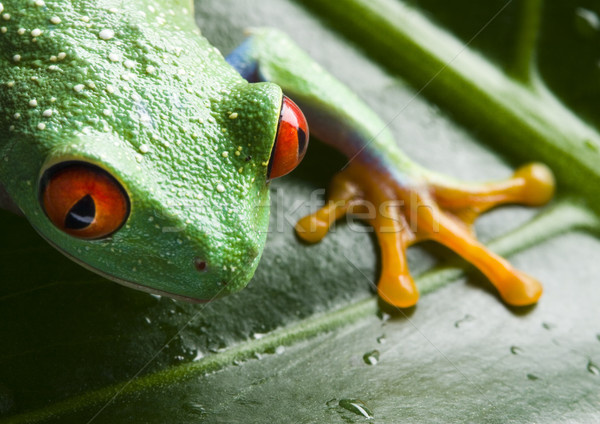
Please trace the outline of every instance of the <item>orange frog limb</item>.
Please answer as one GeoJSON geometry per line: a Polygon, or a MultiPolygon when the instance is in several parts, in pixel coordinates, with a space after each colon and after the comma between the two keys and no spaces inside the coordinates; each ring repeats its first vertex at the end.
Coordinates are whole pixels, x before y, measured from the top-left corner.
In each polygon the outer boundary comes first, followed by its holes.
{"type": "Polygon", "coordinates": [[[508,304],[516,306],[530,305],[537,302],[542,293],[542,286],[537,280],[513,268],[509,262],[490,251],[474,237],[471,225],[480,214],[498,205],[512,203],[534,206],[543,204],[550,200],[554,191],[554,177],[546,166],[536,163],[527,165],[517,170],[511,178],[502,181],[479,184],[467,184],[448,182],[442,178],[424,178],[420,181],[404,185],[400,183],[386,172],[377,172],[356,160],[335,176],[330,186],[328,203],[318,211],[300,220],[296,227],[297,234],[303,239],[313,243],[322,239],[334,221],[351,212],[364,214],[367,209],[373,213],[367,220],[374,229],[381,249],[382,263],[381,275],[378,284],[378,292],[381,298],[391,305],[403,308],[415,305],[420,297],[409,271],[405,253],[407,247],[420,240],[434,240],[450,248],[482,271],[498,290],[503,300],[508,304]]]}
{"type": "Polygon", "coordinates": [[[232,60],[251,81],[273,81],[300,107],[307,119],[311,134],[348,158],[348,166],[335,176],[329,190],[329,201],[317,212],[299,221],[296,227],[299,236],[309,242],[317,242],[324,237],[333,223],[347,214],[361,214],[374,229],[380,245],[383,267],[378,285],[379,294],[386,302],[399,307],[408,307],[417,303],[419,295],[409,271],[405,256],[406,247],[421,240],[434,240],[449,247],[482,270],[498,289],[503,299],[512,306],[536,303],[543,289],[535,280],[512,268],[508,262],[488,250],[476,240],[471,226],[478,215],[495,206],[506,203],[540,205],[551,199],[554,189],[554,179],[549,169],[539,163],[522,167],[508,180],[484,184],[470,184],[455,182],[446,177],[429,171],[412,162],[400,149],[386,123],[350,89],[317,64],[290,39],[276,30],[254,29],[251,36],[233,55],[232,60]]]}

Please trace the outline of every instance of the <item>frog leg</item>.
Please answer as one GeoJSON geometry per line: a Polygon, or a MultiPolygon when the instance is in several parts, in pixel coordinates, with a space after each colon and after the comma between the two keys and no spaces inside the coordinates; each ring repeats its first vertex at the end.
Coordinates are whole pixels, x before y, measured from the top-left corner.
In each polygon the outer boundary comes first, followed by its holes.
{"type": "Polygon", "coordinates": [[[479,215],[494,207],[504,204],[512,203],[530,206],[539,206],[545,204],[552,198],[554,191],[554,178],[551,172],[545,165],[538,163],[532,163],[521,167],[515,171],[511,178],[500,181],[478,184],[449,182],[442,178],[434,178],[430,182],[433,195],[439,206],[457,217],[470,226],[479,215]]]}
{"type": "Polygon", "coordinates": [[[429,184],[422,181],[405,181],[401,183],[385,171],[377,171],[357,160],[336,175],[329,190],[329,202],[318,211],[300,220],[296,227],[298,235],[309,242],[316,242],[322,239],[333,222],[347,214],[357,214],[374,228],[380,246],[382,261],[382,269],[378,284],[378,293],[383,300],[397,307],[410,307],[417,303],[419,295],[408,268],[405,252],[408,247],[421,240],[432,240],[447,246],[483,272],[498,290],[503,300],[510,305],[521,306],[535,303],[543,292],[539,282],[515,268],[507,261],[491,251],[478,241],[470,231],[471,221],[464,221],[457,211],[473,210],[479,213],[501,203],[510,202],[530,204],[538,204],[548,199],[553,187],[551,175],[536,169],[539,165],[529,165],[518,170],[512,178],[503,182],[464,186],[456,185],[429,184]],[[542,189],[546,189],[545,194],[540,194],[542,189]]]}
{"type": "Polygon", "coordinates": [[[461,256],[480,270],[492,283],[497,289],[505,303],[516,306],[523,306],[536,303],[542,293],[542,286],[538,281],[524,273],[513,268],[509,262],[489,250],[470,233],[467,228],[447,213],[440,209],[433,203],[428,203],[429,208],[418,208],[416,219],[419,231],[423,237],[436,241],[446,246],[461,256]]]}
{"type": "Polygon", "coordinates": [[[361,191],[360,187],[349,179],[347,179],[343,173],[338,173],[331,181],[328,192],[328,200],[326,204],[316,212],[299,220],[295,228],[298,236],[307,242],[314,243],[321,241],[325,236],[333,224],[333,223],[347,214],[349,209],[359,206],[361,195],[361,191]]]}
{"type": "Polygon", "coordinates": [[[296,231],[299,237],[308,242],[313,243],[320,241],[326,234],[333,223],[347,214],[355,214],[366,220],[373,228],[377,237],[382,257],[382,269],[377,287],[380,297],[390,304],[400,307],[410,307],[417,303],[419,296],[418,290],[410,274],[405,253],[407,247],[418,239],[410,229],[407,221],[402,212],[402,201],[398,197],[389,195],[395,191],[393,186],[371,172],[366,168],[356,164],[351,164],[346,169],[335,175],[329,187],[327,203],[318,211],[299,220],[296,226],[296,231]]]}
{"type": "Polygon", "coordinates": [[[406,248],[417,240],[415,234],[410,231],[408,222],[401,212],[401,207],[395,201],[388,205],[384,203],[380,208],[381,213],[368,222],[375,230],[380,248],[382,265],[381,273],[377,286],[377,290],[380,298],[392,305],[403,308],[414,306],[419,298],[419,292],[410,273],[406,257],[406,248]]]}

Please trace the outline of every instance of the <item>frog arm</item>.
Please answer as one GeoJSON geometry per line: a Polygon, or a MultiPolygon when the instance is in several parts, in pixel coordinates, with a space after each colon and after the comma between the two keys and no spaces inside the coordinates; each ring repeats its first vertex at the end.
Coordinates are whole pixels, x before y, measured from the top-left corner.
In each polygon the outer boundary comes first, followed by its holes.
{"type": "Polygon", "coordinates": [[[533,278],[515,269],[504,259],[490,251],[474,237],[472,223],[483,212],[503,203],[520,203],[534,206],[546,203],[553,196],[554,180],[549,169],[541,164],[529,164],[517,170],[513,176],[503,181],[472,184],[460,182],[425,169],[409,160],[400,150],[383,121],[349,89],[318,65],[286,36],[278,31],[269,29],[256,29],[248,39],[228,57],[228,62],[250,81],[269,81],[278,84],[304,111],[312,134],[341,152],[349,159],[348,163],[333,179],[328,192],[329,202],[318,211],[300,220],[295,228],[299,236],[309,242],[321,241],[334,221],[348,214],[359,213],[374,228],[381,249],[382,269],[377,290],[382,299],[396,307],[411,307],[417,302],[419,295],[408,268],[405,253],[407,247],[421,240],[433,240],[445,245],[479,268],[497,288],[503,300],[512,305],[527,305],[537,302],[542,292],[542,285],[533,278]]]}

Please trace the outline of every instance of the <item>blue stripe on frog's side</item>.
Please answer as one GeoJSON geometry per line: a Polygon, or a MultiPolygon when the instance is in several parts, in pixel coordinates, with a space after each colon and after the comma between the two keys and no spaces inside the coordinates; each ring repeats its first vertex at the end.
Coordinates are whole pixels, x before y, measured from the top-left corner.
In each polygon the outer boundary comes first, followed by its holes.
{"type": "Polygon", "coordinates": [[[246,39],[234,50],[225,58],[230,65],[237,70],[240,75],[249,82],[265,82],[258,76],[258,62],[252,57],[251,53],[253,38],[250,37],[246,39]]]}
{"type": "Polygon", "coordinates": [[[231,65],[249,82],[272,82],[278,84],[284,92],[289,97],[301,108],[307,119],[312,135],[344,154],[347,158],[360,163],[380,173],[387,174],[403,186],[412,186],[419,180],[416,172],[419,168],[409,161],[396,146],[392,136],[383,121],[366,105],[339,81],[330,75],[304,53],[284,35],[273,30],[264,30],[260,29],[242,43],[226,57],[227,62],[231,65]],[[279,72],[281,63],[285,58],[290,58],[284,74],[279,72]],[[345,94],[343,103],[336,98],[340,92],[345,94]],[[276,55],[266,53],[278,47],[276,55]],[[271,57],[277,57],[277,64],[271,61],[271,57]],[[303,58],[302,62],[295,62],[299,56],[303,58]],[[305,84],[298,84],[298,80],[305,80],[305,84]],[[279,43],[273,42],[275,34],[279,43]],[[287,83],[293,77],[294,84],[287,83]],[[304,93],[301,87],[306,87],[304,93]]]}

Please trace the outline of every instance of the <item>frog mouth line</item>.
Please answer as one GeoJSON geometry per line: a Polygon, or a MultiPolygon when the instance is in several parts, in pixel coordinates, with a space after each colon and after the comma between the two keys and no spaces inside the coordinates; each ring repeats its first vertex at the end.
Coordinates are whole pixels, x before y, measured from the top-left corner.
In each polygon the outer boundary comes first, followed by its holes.
{"type": "Polygon", "coordinates": [[[38,234],[48,242],[52,246],[62,254],[82,267],[95,273],[107,279],[127,287],[131,288],[151,294],[169,297],[178,300],[184,301],[190,303],[194,303],[201,304],[210,302],[214,299],[199,299],[183,296],[160,290],[155,289],[127,280],[119,278],[96,268],[80,260],[64,250],[46,237],[36,228],[34,227],[38,234]]]}

